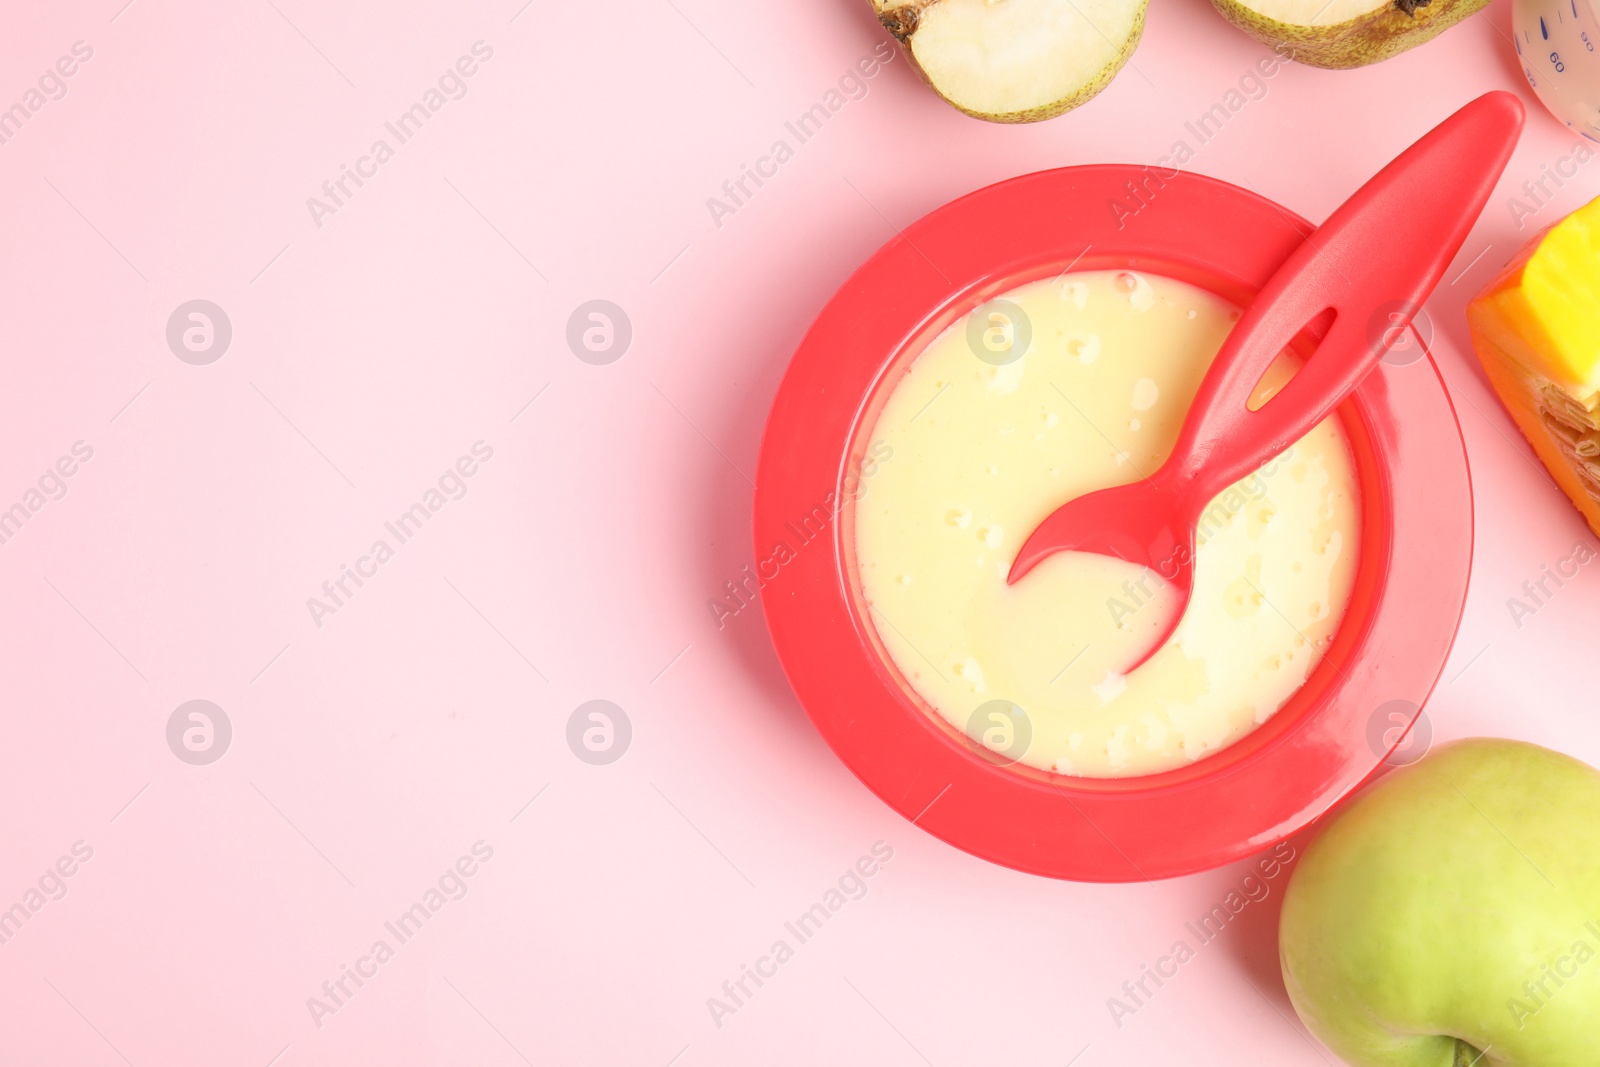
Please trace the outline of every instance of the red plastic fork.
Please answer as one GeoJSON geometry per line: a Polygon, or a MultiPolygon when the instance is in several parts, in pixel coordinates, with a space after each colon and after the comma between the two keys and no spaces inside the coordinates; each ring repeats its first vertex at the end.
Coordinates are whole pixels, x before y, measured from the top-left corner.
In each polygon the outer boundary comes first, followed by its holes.
{"type": "Polygon", "coordinates": [[[1460,248],[1511,156],[1525,113],[1517,96],[1498,90],[1481,96],[1441,123],[1367,182],[1291,255],[1266,284],[1229,335],[1202,382],[1170,456],[1154,475],[1137,482],[1090,493],[1061,505],[1032,532],[1012,564],[1007,583],[1016,583],[1051,553],[1067,550],[1112,555],[1155,569],[1182,597],[1154,642],[1129,670],[1139,667],[1167,642],[1181,621],[1192,594],[1196,525],[1214,497],[1282,452],[1321,421],[1350,394],[1402,334],[1460,248]],[[1291,380],[1256,411],[1247,402],[1270,364],[1306,326],[1329,319],[1333,318],[1315,351],[1291,380]]]}

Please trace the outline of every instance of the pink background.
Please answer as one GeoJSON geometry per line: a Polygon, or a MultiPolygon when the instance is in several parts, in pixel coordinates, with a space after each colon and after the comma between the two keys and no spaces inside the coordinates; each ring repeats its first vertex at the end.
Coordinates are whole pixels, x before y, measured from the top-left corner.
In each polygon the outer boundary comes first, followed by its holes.
{"type": "MultiPolygon", "coordinates": [[[[0,37],[0,107],[18,99],[80,39],[94,54],[0,151],[0,327],[8,368],[0,398],[0,509],[18,501],[80,439],[94,454],[0,551],[4,741],[0,748],[0,909],[19,901],[78,840],[94,853],[0,950],[0,1062],[86,1065],[922,1063],[1321,1063],[1278,983],[1272,925],[1284,878],[1118,1028],[1105,1003],[1246,875],[1248,864],[1154,885],[1074,886],[974,860],[913,828],[869,795],[825,748],[788,690],[755,611],[716,627],[706,602],[747,563],[752,472],[765,410],[797,339],[834,288],[898,226],[977,186],[1045,166],[1157,160],[1267,52],[1196,0],[1155,0],[1135,60],[1100,98],[1069,116],[1024,129],[979,124],[940,104],[897,56],[736,214],[715,225],[705,203],[884,38],[863,0],[382,3],[76,1],[8,7],[0,37]],[[494,458],[320,628],[305,604],[480,439],[494,458]],[[479,40],[494,50],[465,87],[319,228],[305,205],[453,64],[479,40]],[[879,840],[894,858],[736,1013],[715,1024],[706,1005],[879,840]],[[494,857],[319,1028],[306,1003],[376,940],[480,839],[494,857]],[[234,327],[231,348],[206,367],[179,361],[164,339],[173,308],[196,297],[220,304],[234,327]],[[620,362],[593,367],[567,349],[567,316],[595,297],[625,308],[634,338],[620,362]],[[618,763],[588,766],[567,747],[568,715],[594,697],[625,708],[634,738],[618,763]],[[192,698],[218,703],[234,727],[223,759],[192,767],[167,748],[167,718],[192,698]]],[[[1522,88],[1500,1],[1435,43],[1371,69],[1346,73],[1287,66],[1188,164],[1320,220],[1366,176],[1472,94],[1514,87],[1536,110],[1500,190],[1428,310],[1475,470],[1478,551],[1463,631],[1428,712],[1437,738],[1486,733],[1527,738],[1600,763],[1591,667],[1600,578],[1587,569],[1519,628],[1505,602],[1590,535],[1534,464],[1466,350],[1462,305],[1533,231],[1600,192],[1600,163],[1589,163],[1519,232],[1506,200],[1576,143],[1522,88]]]]}

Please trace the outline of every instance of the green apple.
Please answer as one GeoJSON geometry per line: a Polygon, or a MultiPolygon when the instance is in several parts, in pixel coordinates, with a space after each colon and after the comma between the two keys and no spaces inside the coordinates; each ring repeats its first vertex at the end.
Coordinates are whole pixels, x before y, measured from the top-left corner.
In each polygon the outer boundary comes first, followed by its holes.
{"type": "Polygon", "coordinates": [[[1497,739],[1469,739],[1442,746],[1409,767],[1388,774],[1336,813],[1305,853],[1286,890],[1280,925],[1280,962],[1289,997],[1308,1028],[1334,1052],[1357,1067],[1591,1067],[1600,1062],[1600,772],[1577,760],[1531,744],[1497,739]]]}
{"type": "Polygon", "coordinates": [[[870,0],[881,23],[902,45],[913,67],[940,96],[966,114],[996,122],[1028,122],[1052,117],[1085,102],[1106,87],[1135,50],[1144,25],[1146,0],[870,0]]]}
{"type": "Polygon", "coordinates": [[[1219,12],[1237,27],[1280,52],[1306,65],[1337,69],[1351,68],[1375,63],[1426,42],[1485,6],[1488,0],[1212,0],[1219,12]]]}

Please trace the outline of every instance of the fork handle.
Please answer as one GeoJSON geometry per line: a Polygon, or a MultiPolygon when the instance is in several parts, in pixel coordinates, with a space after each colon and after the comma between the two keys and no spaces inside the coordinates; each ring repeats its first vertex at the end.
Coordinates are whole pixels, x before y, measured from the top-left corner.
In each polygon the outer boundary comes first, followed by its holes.
{"type": "Polygon", "coordinates": [[[1197,508],[1286,449],[1334,410],[1386,353],[1437,284],[1476,221],[1514,149],[1525,111],[1519,99],[1509,92],[1495,90],[1467,104],[1391,162],[1345,202],[1278,269],[1234,327],[1204,379],[1172,453],[1159,475],[1197,508]],[[1331,313],[1335,316],[1313,355],[1278,393],[1253,412],[1247,401],[1269,366],[1301,330],[1331,313]]]}

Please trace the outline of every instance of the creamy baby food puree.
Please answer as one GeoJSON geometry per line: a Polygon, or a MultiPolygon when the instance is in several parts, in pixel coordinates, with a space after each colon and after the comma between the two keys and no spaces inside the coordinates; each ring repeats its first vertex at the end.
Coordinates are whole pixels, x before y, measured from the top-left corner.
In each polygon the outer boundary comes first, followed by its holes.
{"type": "MultiPolygon", "coordinates": [[[[1013,587],[1005,583],[1014,555],[1038,523],[1071,497],[1152,474],[1166,458],[1204,374],[1239,312],[1205,290],[1164,277],[1124,272],[1082,272],[1017,288],[954,324],[919,354],[893,388],[870,437],[892,447],[895,460],[880,469],[855,510],[856,573],[876,631],[900,674],[940,716],[1007,759],[1071,775],[1111,777],[1147,774],[1185,765],[1238,740],[1276,713],[1321,659],[1343,615],[1357,563],[1358,497],[1351,455],[1336,419],[1323,422],[1281,456],[1215,499],[1199,526],[1193,598],[1174,637],[1141,668],[1122,674],[1146,650],[1178,598],[1155,572],[1114,558],[1068,551],[1051,556],[1013,587]]],[[[1259,385],[1254,407],[1291,376],[1295,365],[1285,356],[1259,385]]]]}

